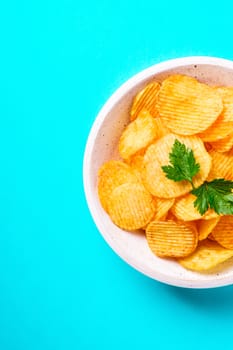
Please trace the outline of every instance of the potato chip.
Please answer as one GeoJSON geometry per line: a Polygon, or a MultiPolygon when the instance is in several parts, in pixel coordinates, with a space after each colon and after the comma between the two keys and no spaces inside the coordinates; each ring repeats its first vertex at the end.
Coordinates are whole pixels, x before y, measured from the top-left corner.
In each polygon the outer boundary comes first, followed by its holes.
{"type": "Polygon", "coordinates": [[[208,152],[213,148],[211,143],[205,142],[204,143],[205,147],[208,152]]]}
{"type": "Polygon", "coordinates": [[[208,142],[220,140],[224,138],[229,136],[232,132],[233,126],[233,88],[231,87],[222,87],[216,89],[221,96],[222,96],[223,104],[223,110],[219,117],[216,120],[209,128],[202,133],[199,134],[203,141],[207,141],[208,142]]]}
{"type": "Polygon", "coordinates": [[[194,207],[194,201],[196,200],[196,196],[193,196],[195,195],[189,193],[182,197],[177,199],[176,200],[171,210],[174,215],[180,220],[186,221],[190,221],[202,219],[206,219],[207,220],[218,217],[218,215],[214,210],[210,209],[202,216],[198,210],[194,207]]]}
{"type": "Polygon", "coordinates": [[[98,174],[98,195],[102,206],[108,213],[108,200],[110,195],[114,188],[124,183],[136,183],[139,181],[136,175],[130,167],[130,166],[120,161],[115,160],[111,160],[103,164],[100,168],[98,174]]]}
{"type": "Polygon", "coordinates": [[[119,145],[119,153],[123,159],[128,159],[137,152],[144,149],[150,144],[157,138],[157,124],[154,119],[147,110],[143,110],[136,119],[129,124],[125,129],[122,134],[120,138],[119,145]]]}
{"type": "Polygon", "coordinates": [[[229,136],[230,135],[233,128],[233,121],[231,122],[224,122],[223,119],[222,115],[214,122],[215,123],[208,128],[208,129],[203,132],[198,134],[198,135],[203,141],[208,142],[215,142],[213,141],[224,139],[224,138],[229,136]]]}
{"type": "Polygon", "coordinates": [[[210,181],[217,178],[223,178],[226,180],[233,180],[233,151],[230,151],[225,153],[221,153],[214,150],[211,150],[209,153],[212,159],[212,164],[210,172],[208,176],[208,181],[210,181]]]}
{"type": "Polygon", "coordinates": [[[192,188],[191,184],[186,181],[175,182],[167,178],[161,167],[170,163],[169,154],[171,151],[174,143],[176,139],[185,144],[187,147],[192,149],[196,160],[200,165],[200,170],[197,175],[193,178],[193,182],[196,187],[202,184],[207,177],[211,166],[211,158],[205,148],[201,139],[195,136],[180,136],[172,134],[168,134],[149,146],[146,151],[144,156],[145,170],[143,176],[143,181],[146,187],[154,196],[162,198],[174,198],[188,193],[192,188]]]}
{"type": "Polygon", "coordinates": [[[233,133],[230,134],[230,135],[225,138],[218,141],[214,142],[211,143],[212,148],[216,150],[218,152],[227,152],[231,150],[233,146],[233,133]]]}
{"type": "Polygon", "coordinates": [[[225,215],[227,216],[222,216],[220,220],[213,230],[212,229],[212,234],[216,241],[224,247],[228,249],[233,249],[233,215],[225,215]]]}
{"type": "Polygon", "coordinates": [[[198,221],[197,223],[198,237],[199,241],[206,239],[210,234],[219,221],[220,220],[220,216],[217,217],[212,219],[207,220],[203,220],[203,219],[198,221]]]}
{"type": "MultiPolygon", "coordinates": [[[[158,207],[157,200],[162,200],[160,199],[159,199],[155,197],[154,197],[155,213],[153,217],[150,221],[149,223],[148,223],[143,227],[142,228],[145,232],[147,227],[150,223],[150,222],[158,220],[156,221],[163,221],[167,220],[167,218],[168,212],[167,212],[163,215],[161,215],[161,212],[159,208],[158,207]],[[160,219],[156,219],[157,216],[160,219]]],[[[165,200],[169,200],[168,199],[165,199],[165,200]]],[[[173,199],[169,199],[170,200],[171,200],[173,199]]],[[[162,209],[163,211],[163,208],[162,209]]]]}
{"type": "Polygon", "coordinates": [[[225,249],[215,242],[207,240],[201,242],[195,251],[190,255],[184,258],[178,259],[178,261],[184,268],[195,271],[206,271],[212,269],[221,263],[227,260],[233,256],[233,250],[225,249]]]}
{"type": "MultiPolygon", "coordinates": [[[[159,219],[159,221],[163,221],[167,220],[167,213],[159,219]]],[[[152,219],[152,221],[153,221],[153,220],[152,219]]]]}
{"type": "Polygon", "coordinates": [[[108,208],[109,214],[113,222],[118,226],[123,229],[128,230],[134,230],[139,229],[143,227],[151,220],[154,215],[155,211],[155,207],[153,199],[149,192],[145,189],[143,185],[139,183],[125,183],[115,188],[110,195],[108,201],[108,208]]]}
{"type": "Polygon", "coordinates": [[[130,112],[131,121],[132,120],[136,119],[142,110],[144,109],[148,110],[150,114],[154,117],[157,117],[158,115],[157,107],[156,106],[157,96],[160,88],[160,84],[157,82],[153,82],[149,84],[146,87],[138,93],[134,99],[130,112]]]}
{"type": "Polygon", "coordinates": [[[158,118],[154,118],[155,124],[156,122],[157,132],[157,136],[156,138],[158,139],[170,133],[170,131],[165,125],[160,117],[156,117],[158,118]]]}
{"type": "Polygon", "coordinates": [[[221,96],[216,89],[212,88],[205,84],[199,83],[198,81],[191,77],[180,75],[172,75],[163,81],[158,95],[157,106],[160,115],[165,124],[172,132],[183,135],[191,135],[203,132],[213,124],[223,110],[223,105],[221,96]]]}
{"type": "Polygon", "coordinates": [[[144,159],[143,155],[137,154],[138,155],[134,155],[130,160],[129,164],[131,168],[135,173],[139,180],[142,180],[142,174],[144,173],[145,169],[144,159]]]}
{"type": "Polygon", "coordinates": [[[178,223],[180,223],[184,225],[192,230],[193,230],[198,233],[197,228],[196,221],[186,221],[180,220],[176,218],[175,221],[178,223]]]}
{"type": "Polygon", "coordinates": [[[216,241],[211,232],[208,236],[208,240],[215,241],[216,241]]]}
{"type": "Polygon", "coordinates": [[[165,218],[169,210],[173,205],[175,201],[175,199],[174,198],[168,199],[164,198],[160,198],[154,197],[154,199],[156,210],[154,218],[153,216],[153,221],[157,221],[165,218]]]}
{"type": "Polygon", "coordinates": [[[198,237],[197,231],[190,228],[183,224],[172,221],[153,221],[146,227],[146,236],[148,244],[150,248],[157,256],[164,257],[184,257],[192,253],[195,249],[197,245],[198,237]]]}
{"type": "Polygon", "coordinates": [[[173,214],[171,210],[169,210],[166,217],[166,220],[178,221],[178,220],[174,214],[173,214]]]}

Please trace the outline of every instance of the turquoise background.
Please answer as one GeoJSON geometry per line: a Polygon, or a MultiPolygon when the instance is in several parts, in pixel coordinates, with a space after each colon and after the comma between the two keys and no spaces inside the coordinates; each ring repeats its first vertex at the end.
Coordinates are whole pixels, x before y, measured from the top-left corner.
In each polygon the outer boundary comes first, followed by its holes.
{"type": "Polygon", "coordinates": [[[187,290],[164,285],[142,275],[124,263],[107,245],[98,232],[89,213],[84,196],[82,180],[82,164],[84,148],[89,131],[97,113],[108,97],[127,79],[144,68],[166,59],[191,55],[210,55],[233,59],[232,32],[232,2],[223,0],[214,5],[213,1],[103,1],[57,0],[13,1],[9,0],[0,4],[0,140],[1,188],[0,214],[0,350],[121,349],[231,349],[233,318],[233,287],[205,290],[187,290]]]}

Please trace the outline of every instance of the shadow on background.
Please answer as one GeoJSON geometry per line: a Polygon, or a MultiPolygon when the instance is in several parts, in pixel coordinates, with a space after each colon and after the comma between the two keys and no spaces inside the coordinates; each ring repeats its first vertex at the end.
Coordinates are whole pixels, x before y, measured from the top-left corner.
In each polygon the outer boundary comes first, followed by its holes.
{"type": "Polygon", "coordinates": [[[195,309],[197,312],[200,311],[213,314],[224,314],[224,318],[227,315],[232,318],[233,316],[233,286],[221,287],[217,288],[205,289],[189,289],[163,285],[162,289],[166,289],[166,293],[172,294],[172,297],[183,304],[195,309]]]}
{"type": "Polygon", "coordinates": [[[158,307],[158,299],[163,305],[166,308],[168,313],[172,304],[174,309],[184,310],[187,312],[192,312],[199,315],[215,317],[222,320],[228,321],[233,319],[233,285],[229,286],[207,289],[194,289],[184,288],[167,285],[149,278],[140,276],[138,274],[139,282],[139,288],[143,294],[148,300],[148,305],[156,311],[158,307]]]}

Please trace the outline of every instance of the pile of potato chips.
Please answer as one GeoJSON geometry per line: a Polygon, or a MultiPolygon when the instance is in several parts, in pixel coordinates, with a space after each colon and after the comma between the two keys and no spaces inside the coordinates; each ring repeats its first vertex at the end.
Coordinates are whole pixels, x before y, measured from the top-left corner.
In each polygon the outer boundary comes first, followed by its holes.
{"type": "Polygon", "coordinates": [[[192,149],[196,160],[200,165],[200,170],[193,180],[195,187],[199,186],[206,180],[210,181],[217,178],[223,178],[227,180],[233,180],[233,87],[211,87],[198,81],[191,77],[177,74],[170,76],[161,83],[153,82],[149,84],[134,97],[130,112],[130,122],[121,135],[119,142],[119,153],[122,160],[110,160],[100,167],[98,177],[98,194],[102,206],[116,225],[125,230],[144,230],[150,249],[158,256],[164,258],[175,258],[183,267],[196,271],[207,271],[233,256],[233,216],[220,216],[212,210],[208,210],[202,217],[193,204],[196,197],[190,193],[192,187],[188,181],[175,182],[167,178],[161,167],[169,164],[169,154],[176,139],[192,149]]]}

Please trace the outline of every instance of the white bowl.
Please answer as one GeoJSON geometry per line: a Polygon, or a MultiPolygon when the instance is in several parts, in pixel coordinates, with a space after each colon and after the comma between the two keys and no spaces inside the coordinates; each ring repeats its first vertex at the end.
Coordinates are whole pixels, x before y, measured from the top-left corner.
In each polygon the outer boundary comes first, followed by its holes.
{"type": "Polygon", "coordinates": [[[154,255],[149,248],[144,235],[126,231],[123,230],[114,225],[101,206],[97,193],[97,173],[100,166],[106,161],[118,157],[117,150],[117,144],[123,129],[129,121],[129,111],[132,100],[136,93],[148,83],[154,79],[160,81],[169,75],[175,73],[185,74],[196,77],[200,81],[213,85],[233,85],[233,62],[228,60],[210,57],[187,57],[185,58],[175,59],[160,63],[142,71],[134,76],[121,86],[108,100],[99,113],[94,123],[89,135],[84,156],[83,173],[84,186],[87,202],[91,213],[97,227],[104,238],[112,249],[126,262],[140,272],[156,280],[172,285],[193,288],[208,288],[233,284],[233,260],[229,261],[221,265],[221,267],[210,273],[198,273],[186,270],[173,260],[162,259],[154,255]]]}

